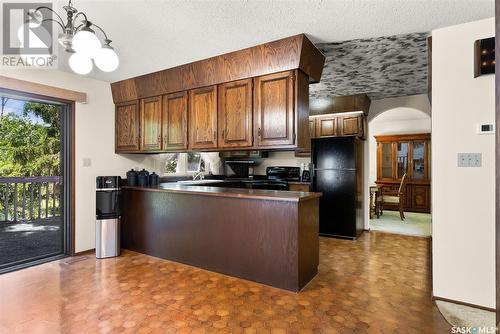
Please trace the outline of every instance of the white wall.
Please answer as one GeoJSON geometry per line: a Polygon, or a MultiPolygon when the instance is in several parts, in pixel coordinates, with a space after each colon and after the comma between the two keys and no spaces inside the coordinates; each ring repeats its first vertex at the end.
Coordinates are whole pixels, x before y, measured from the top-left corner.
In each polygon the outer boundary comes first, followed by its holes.
{"type": "Polygon", "coordinates": [[[79,252],[95,248],[95,177],[99,175],[119,175],[124,176],[127,170],[137,167],[150,169],[155,165],[151,157],[139,155],[115,155],[114,150],[114,106],[111,95],[110,84],[108,83],[65,72],[53,70],[0,70],[0,75],[87,93],[88,97],[88,104],[77,103],[76,108],[76,141],[75,145],[76,157],[76,178],[75,183],[76,189],[76,232],[75,251],[79,252]],[[91,167],[83,167],[82,158],[90,158],[92,162],[91,167]]]}
{"type": "Polygon", "coordinates": [[[437,296],[493,308],[495,307],[494,217],[495,197],[495,140],[494,135],[478,135],[475,128],[479,122],[494,122],[494,112],[495,104],[493,75],[473,78],[473,46],[475,40],[495,36],[495,20],[493,18],[436,30],[432,32],[433,41],[432,66],[433,108],[432,127],[432,175],[433,257],[433,294],[437,296]],[[482,153],[482,168],[457,168],[457,152],[475,152],[482,153]]]}
{"type": "Polygon", "coordinates": [[[364,185],[365,229],[369,229],[369,186],[375,183],[376,179],[376,144],[375,135],[390,134],[419,133],[431,132],[431,122],[430,120],[431,108],[427,94],[421,94],[419,95],[390,98],[372,101],[370,107],[368,118],[367,141],[368,145],[364,145],[364,185]]]}
{"type": "Polygon", "coordinates": [[[300,167],[301,163],[305,163],[306,169],[311,160],[310,157],[295,157],[295,153],[292,151],[284,151],[280,152],[269,152],[269,157],[262,160],[262,163],[254,168],[254,175],[265,175],[267,166],[293,166],[300,167]]]}

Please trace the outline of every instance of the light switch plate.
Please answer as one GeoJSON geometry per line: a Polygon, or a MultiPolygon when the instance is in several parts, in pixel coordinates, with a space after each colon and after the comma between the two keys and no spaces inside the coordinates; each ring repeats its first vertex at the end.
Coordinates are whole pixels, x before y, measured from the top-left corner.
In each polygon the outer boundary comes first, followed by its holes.
{"type": "Polygon", "coordinates": [[[91,158],[83,158],[83,167],[90,167],[91,165],[91,158]]]}
{"type": "Polygon", "coordinates": [[[457,156],[457,166],[460,167],[481,167],[482,155],[481,153],[458,153],[457,156]]]}

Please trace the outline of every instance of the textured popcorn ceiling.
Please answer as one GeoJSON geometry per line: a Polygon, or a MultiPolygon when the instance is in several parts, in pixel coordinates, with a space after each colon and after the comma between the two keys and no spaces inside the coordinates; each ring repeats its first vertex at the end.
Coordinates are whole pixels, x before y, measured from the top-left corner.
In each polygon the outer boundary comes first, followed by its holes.
{"type": "MultiPolygon", "coordinates": [[[[89,19],[105,29],[111,39],[120,57],[120,68],[112,73],[105,73],[95,70],[88,76],[107,81],[114,81],[183,64],[300,33],[306,33],[314,43],[326,43],[430,31],[438,28],[494,16],[494,0],[205,0],[73,0],[74,7],[86,12],[89,19]]],[[[70,71],[67,65],[68,54],[60,52],[59,63],[62,69],[70,71]]],[[[62,6],[67,4],[67,0],[55,0],[52,5],[62,14],[62,6]]]]}
{"type": "Polygon", "coordinates": [[[337,43],[316,44],[326,57],[321,83],[310,85],[310,96],[312,101],[333,96],[366,93],[372,100],[393,97],[421,94],[427,92],[427,33],[418,33],[395,36],[355,40],[337,43]]]}

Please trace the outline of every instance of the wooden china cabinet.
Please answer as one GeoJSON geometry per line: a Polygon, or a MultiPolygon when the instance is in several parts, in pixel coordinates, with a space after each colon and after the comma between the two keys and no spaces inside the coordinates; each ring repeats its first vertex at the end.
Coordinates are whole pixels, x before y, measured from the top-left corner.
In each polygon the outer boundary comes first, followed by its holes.
{"type": "MultiPolygon", "coordinates": [[[[391,194],[397,191],[403,175],[407,173],[408,180],[406,188],[405,205],[405,211],[430,213],[430,198],[431,192],[430,188],[431,178],[430,160],[431,162],[430,145],[431,136],[428,132],[423,134],[385,135],[379,136],[375,136],[377,143],[377,179],[376,184],[383,187],[384,194],[391,194]]],[[[397,207],[392,208],[389,204],[385,204],[385,209],[392,209],[397,210],[397,207]]]]}

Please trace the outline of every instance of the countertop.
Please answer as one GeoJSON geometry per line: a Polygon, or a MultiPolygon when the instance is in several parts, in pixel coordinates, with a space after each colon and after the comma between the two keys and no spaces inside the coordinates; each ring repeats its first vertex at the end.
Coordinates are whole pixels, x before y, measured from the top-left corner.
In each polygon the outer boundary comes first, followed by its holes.
{"type": "Polygon", "coordinates": [[[311,192],[281,191],[277,190],[252,189],[234,188],[229,188],[208,186],[186,185],[173,182],[171,183],[164,183],[159,186],[147,187],[123,186],[122,189],[127,190],[162,192],[189,194],[212,196],[251,199],[270,200],[285,201],[300,202],[321,197],[323,193],[311,192]]]}

